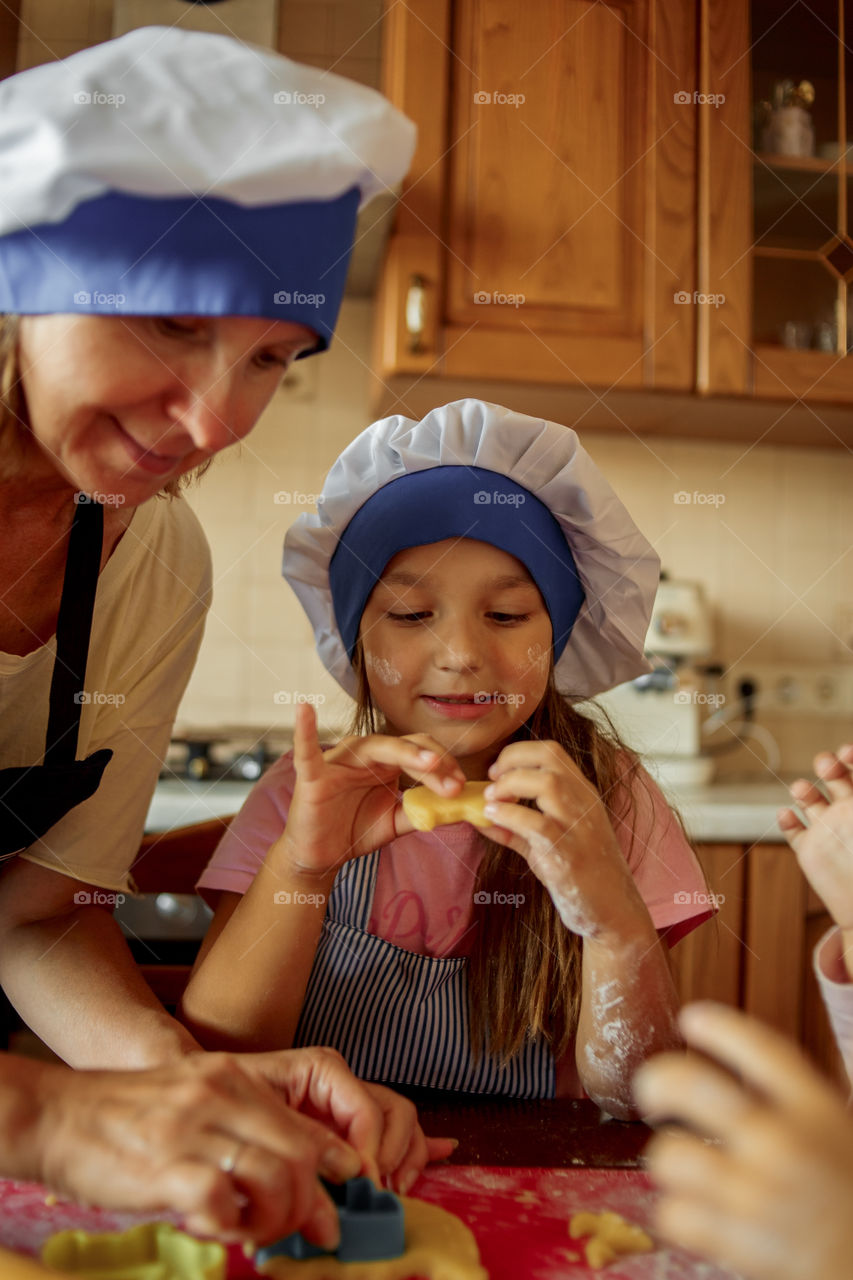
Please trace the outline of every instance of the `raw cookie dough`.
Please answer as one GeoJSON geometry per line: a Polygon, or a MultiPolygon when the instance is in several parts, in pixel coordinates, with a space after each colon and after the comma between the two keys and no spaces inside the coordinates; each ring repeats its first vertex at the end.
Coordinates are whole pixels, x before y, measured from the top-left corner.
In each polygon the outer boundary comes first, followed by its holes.
{"type": "Polygon", "coordinates": [[[269,1259],[257,1269],[276,1280],[408,1280],[412,1277],[423,1277],[427,1280],[488,1280],[488,1274],[479,1262],[479,1251],[473,1234],[456,1216],[437,1206],[420,1200],[404,1197],[406,1251],[399,1258],[376,1261],[343,1263],[331,1256],[299,1260],[281,1256],[269,1259]]]}
{"type": "Polygon", "coordinates": [[[651,1252],[654,1248],[654,1243],[647,1233],[635,1225],[629,1223],[618,1213],[606,1211],[599,1213],[583,1212],[572,1215],[569,1226],[569,1234],[572,1239],[589,1236],[584,1246],[587,1263],[592,1270],[599,1270],[619,1256],[651,1252]]]}
{"type": "Polygon", "coordinates": [[[72,1229],[55,1233],[44,1242],[41,1252],[42,1261],[68,1275],[76,1275],[91,1280],[187,1280],[226,1280],[226,1252],[218,1242],[197,1240],[166,1222],[151,1222],[137,1225],[121,1233],[101,1233],[72,1229]]]}
{"type": "Polygon", "coordinates": [[[483,810],[485,805],[484,792],[489,783],[484,782],[466,782],[458,795],[453,797],[441,797],[425,786],[417,786],[404,791],[402,801],[403,809],[417,831],[428,831],[439,825],[465,821],[482,828],[493,825],[492,821],[485,818],[483,810]]]}

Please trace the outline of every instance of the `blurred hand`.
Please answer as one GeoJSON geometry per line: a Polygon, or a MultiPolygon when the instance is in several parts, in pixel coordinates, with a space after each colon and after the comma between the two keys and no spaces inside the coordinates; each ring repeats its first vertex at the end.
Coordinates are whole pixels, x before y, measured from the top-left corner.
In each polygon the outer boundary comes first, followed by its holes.
{"type": "Polygon", "coordinates": [[[663,1055],[643,1065],[634,1078],[635,1095],[646,1118],[677,1120],[696,1132],[664,1131],[652,1138],[646,1152],[650,1170],[663,1192],[657,1214],[657,1230],[670,1241],[756,1280],[848,1280],[853,1256],[853,1122],[840,1096],[806,1061],[795,1046],[737,1010],[701,1002],[682,1009],[680,1025],[688,1044],[705,1055],[663,1055]]]}

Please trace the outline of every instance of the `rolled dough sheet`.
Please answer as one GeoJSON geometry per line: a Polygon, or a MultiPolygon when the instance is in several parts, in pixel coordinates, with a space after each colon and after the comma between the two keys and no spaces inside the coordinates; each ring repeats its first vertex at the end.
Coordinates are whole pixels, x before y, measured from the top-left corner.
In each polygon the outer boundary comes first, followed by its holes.
{"type": "Polygon", "coordinates": [[[406,1251],[399,1258],[376,1261],[344,1263],[331,1256],[296,1261],[284,1256],[270,1259],[257,1269],[276,1280],[410,1280],[413,1276],[430,1280],[489,1280],[487,1271],[480,1265],[479,1252],[474,1235],[459,1218],[436,1205],[404,1197],[406,1251]]]}

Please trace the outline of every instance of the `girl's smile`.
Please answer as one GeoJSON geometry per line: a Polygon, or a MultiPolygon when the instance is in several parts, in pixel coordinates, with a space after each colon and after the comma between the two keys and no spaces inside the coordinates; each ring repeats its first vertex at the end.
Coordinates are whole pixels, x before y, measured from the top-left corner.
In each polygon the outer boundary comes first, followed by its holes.
{"type": "Polygon", "coordinates": [[[359,631],[371,697],[397,734],[427,733],[453,754],[469,777],[482,777],[499,750],[540,704],[547,684],[551,638],[551,621],[538,589],[521,561],[492,545],[474,540],[456,538],[403,550],[388,563],[365,608],[359,631]]]}

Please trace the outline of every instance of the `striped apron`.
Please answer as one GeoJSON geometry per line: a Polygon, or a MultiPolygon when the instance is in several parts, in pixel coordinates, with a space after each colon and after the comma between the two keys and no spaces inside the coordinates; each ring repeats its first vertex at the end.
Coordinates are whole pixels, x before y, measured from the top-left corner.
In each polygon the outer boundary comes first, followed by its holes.
{"type": "Polygon", "coordinates": [[[550,1048],[542,1038],[529,1042],[506,1066],[486,1051],[476,1062],[470,1047],[467,958],[459,957],[437,958],[408,951],[367,931],[380,857],[380,850],[347,862],[335,879],[294,1042],[298,1045],[324,1045],[338,1049],[356,1075],[367,1080],[523,1098],[555,1096],[555,1066],[550,1048]]]}

